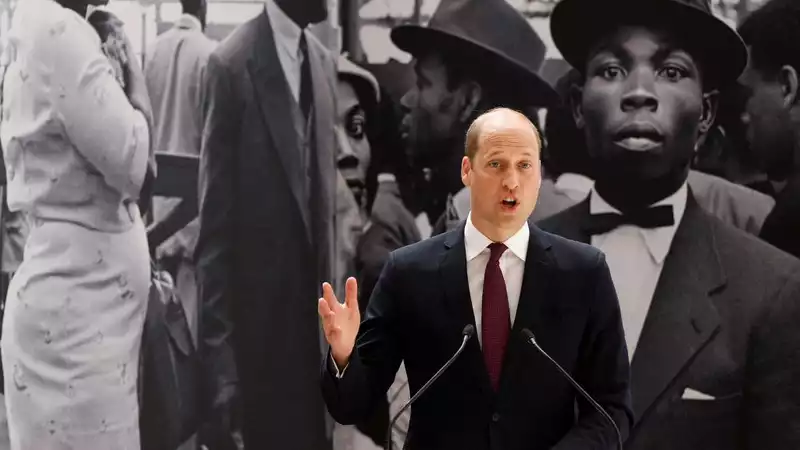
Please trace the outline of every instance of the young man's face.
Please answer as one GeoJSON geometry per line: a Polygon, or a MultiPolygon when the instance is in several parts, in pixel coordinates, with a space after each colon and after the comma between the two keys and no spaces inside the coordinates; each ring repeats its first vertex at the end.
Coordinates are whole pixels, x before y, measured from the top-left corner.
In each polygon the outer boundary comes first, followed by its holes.
{"type": "Polygon", "coordinates": [[[450,153],[454,150],[441,144],[454,137],[454,133],[460,133],[463,124],[459,119],[459,113],[463,107],[464,97],[456,86],[450,86],[447,69],[441,57],[434,52],[414,60],[414,67],[416,82],[402,98],[401,103],[405,111],[401,126],[403,136],[410,154],[415,160],[422,163],[443,153],[450,153]]]}
{"type": "Polygon", "coordinates": [[[765,171],[773,178],[780,179],[785,177],[793,166],[794,140],[790,110],[793,105],[798,83],[788,82],[794,72],[795,81],[797,76],[793,69],[785,68],[775,75],[767,74],[749,64],[739,80],[744,89],[747,99],[742,119],[750,149],[761,169],[765,171]],[[795,92],[791,92],[793,83],[795,92]]]}
{"type": "Polygon", "coordinates": [[[573,99],[573,108],[577,124],[584,129],[588,145],[596,164],[598,176],[624,177],[631,180],[654,180],[668,175],[678,168],[687,166],[692,158],[697,140],[712,125],[716,106],[716,96],[702,93],[700,68],[690,54],[674,45],[667,35],[644,27],[625,27],[606,38],[588,58],[585,83],[573,99]]]}

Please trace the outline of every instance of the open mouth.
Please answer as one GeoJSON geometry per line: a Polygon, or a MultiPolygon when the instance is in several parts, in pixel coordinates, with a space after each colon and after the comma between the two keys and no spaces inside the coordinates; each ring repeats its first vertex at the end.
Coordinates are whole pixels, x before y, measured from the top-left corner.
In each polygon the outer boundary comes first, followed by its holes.
{"type": "Polygon", "coordinates": [[[637,151],[646,151],[655,148],[663,143],[663,136],[655,127],[648,125],[634,125],[625,128],[617,133],[614,142],[618,145],[630,150],[637,151]]]}
{"type": "Polygon", "coordinates": [[[513,211],[514,210],[518,207],[519,203],[516,199],[509,197],[508,198],[504,198],[501,202],[501,204],[504,209],[513,211]]]}

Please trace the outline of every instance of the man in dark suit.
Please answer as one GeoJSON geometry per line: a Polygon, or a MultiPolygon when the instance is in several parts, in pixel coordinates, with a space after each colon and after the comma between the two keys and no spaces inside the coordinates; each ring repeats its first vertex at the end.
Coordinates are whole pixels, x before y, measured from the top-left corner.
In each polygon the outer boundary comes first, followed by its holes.
{"type": "Polygon", "coordinates": [[[686,181],[696,142],[713,125],[717,99],[716,89],[736,79],[746,64],[747,52],[736,32],[712,16],[708,2],[684,0],[564,0],[555,7],[551,20],[554,40],[565,59],[584,74],[583,84],[574,94],[573,113],[586,138],[595,163],[596,182],[587,200],[540,223],[540,227],[568,238],[592,244],[606,254],[619,299],[631,363],[632,396],[636,422],[625,448],[632,450],[710,450],[747,449],[770,450],[800,448],[800,303],[800,265],[794,258],[702,211],[686,181]]]}
{"type": "Polygon", "coordinates": [[[759,236],[773,245],[800,258],[800,2],[792,0],[771,0],[748,16],[738,29],[749,48],[750,63],[740,79],[746,94],[744,121],[747,137],[758,166],[766,172],[772,182],[782,185],[776,197],[776,204],[767,218],[759,236]]]}
{"type": "Polygon", "coordinates": [[[345,303],[340,305],[327,282],[318,306],[330,351],[322,366],[322,388],[330,413],[341,424],[360,420],[386,392],[402,360],[405,364],[412,396],[451,356],[459,346],[465,325],[473,326],[478,338],[468,341],[463,354],[413,406],[406,447],[413,450],[473,449],[478,450],[610,449],[617,440],[612,426],[577,393],[555,367],[522,339],[522,329],[532,330],[541,346],[581,383],[618,424],[623,440],[631,424],[628,385],[628,361],[616,295],[603,254],[588,246],[563,239],[529,226],[526,220],[534,208],[540,184],[540,137],[525,115],[506,109],[494,109],[479,117],[470,127],[461,170],[463,183],[472,188],[472,213],[459,229],[392,252],[370,300],[365,319],[360,325],[355,278],[347,281],[345,303]]]}
{"type": "MultiPolygon", "coordinates": [[[[264,11],[234,31],[211,55],[208,62],[205,122],[201,154],[199,191],[200,228],[196,254],[201,311],[200,338],[207,382],[205,394],[214,435],[228,437],[241,425],[245,449],[315,450],[329,448],[330,429],[316,376],[323,343],[313,299],[319,297],[319,281],[332,278],[335,177],[334,92],[335,63],[320,43],[305,27],[328,17],[324,0],[267,0],[264,11]]],[[[222,448],[212,441],[210,448],[222,448]]]]}

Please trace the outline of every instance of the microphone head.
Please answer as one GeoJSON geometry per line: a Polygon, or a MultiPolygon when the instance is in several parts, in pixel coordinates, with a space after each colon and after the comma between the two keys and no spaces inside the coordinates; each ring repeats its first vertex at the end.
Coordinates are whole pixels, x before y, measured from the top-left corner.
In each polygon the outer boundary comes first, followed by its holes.
{"type": "Polygon", "coordinates": [[[471,338],[475,331],[475,327],[471,324],[467,324],[464,328],[462,332],[462,336],[467,336],[465,337],[471,338]]]}
{"type": "Polygon", "coordinates": [[[535,343],[536,342],[534,334],[527,328],[524,328],[521,332],[526,339],[526,340],[531,341],[535,343]]]}

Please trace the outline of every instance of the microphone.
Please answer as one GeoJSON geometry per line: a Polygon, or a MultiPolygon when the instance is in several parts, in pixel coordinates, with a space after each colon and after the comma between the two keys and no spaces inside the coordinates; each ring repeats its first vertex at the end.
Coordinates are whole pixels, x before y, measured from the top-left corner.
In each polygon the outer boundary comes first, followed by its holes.
{"type": "Polygon", "coordinates": [[[399,418],[444,372],[448,368],[452,365],[465,348],[466,344],[473,335],[475,331],[475,327],[471,324],[467,324],[462,331],[462,342],[459,348],[453,355],[410,399],[395,415],[388,426],[386,436],[386,450],[392,450],[392,430],[394,425],[399,418]]]}
{"type": "Polygon", "coordinates": [[[617,425],[610,415],[570,376],[568,372],[564,369],[540,347],[536,340],[534,335],[529,329],[525,328],[522,332],[528,342],[533,346],[555,366],[560,372],[585,399],[611,424],[616,434],[617,440],[617,446],[618,450],[622,450],[623,448],[621,434],[617,425]]]}

